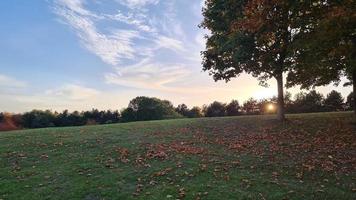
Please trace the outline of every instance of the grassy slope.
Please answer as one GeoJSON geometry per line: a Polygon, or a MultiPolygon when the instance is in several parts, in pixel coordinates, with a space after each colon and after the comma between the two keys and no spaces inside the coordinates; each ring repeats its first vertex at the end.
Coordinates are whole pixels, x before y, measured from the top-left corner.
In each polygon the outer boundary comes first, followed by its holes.
{"type": "Polygon", "coordinates": [[[0,133],[0,199],[213,199],[356,199],[355,186],[355,129],[350,123],[352,119],[352,113],[327,113],[323,114],[290,115],[287,123],[283,124],[277,123],[272,116],[260,116],[204,119],[189,119],[131,123],[124,124],[67,128],[53,128],[0,133]]]}

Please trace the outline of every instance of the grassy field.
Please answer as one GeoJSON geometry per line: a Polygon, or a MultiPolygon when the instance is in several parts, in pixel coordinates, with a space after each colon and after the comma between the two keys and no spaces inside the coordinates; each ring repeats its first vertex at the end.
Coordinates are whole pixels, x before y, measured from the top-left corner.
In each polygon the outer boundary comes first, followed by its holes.
{"type": "Polygon", "coordinates": [[[254,116],[223,118],[186,119],[68,128],[53,128],[6,132],[0,133],[0,199],[81,199],[88,200],[113,199],[258,199],[356,199],[356,127],[353,123],[352,113],[325,113],[317,114],[289,115],[286,123],[278,123],[273,116],[254,116]]]}

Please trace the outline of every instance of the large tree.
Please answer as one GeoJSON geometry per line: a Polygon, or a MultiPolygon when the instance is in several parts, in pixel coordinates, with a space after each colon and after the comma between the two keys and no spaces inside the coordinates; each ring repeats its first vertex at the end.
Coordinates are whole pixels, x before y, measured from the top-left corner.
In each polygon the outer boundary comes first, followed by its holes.
{"type": "Polygon", "coordinates": [[[341,77],[346,76],[351,81],[345,85],[353,85],[353,90],[356,91],[356,4],[354,0],[319,0],[314,2],[304,9],[307,14],[300,16],[301,27],[294,43],[294,49],[295,57],[297,61],[287,79],[288,86],[300,85],[304,88],[308,88],[326,85],[332,83],[339,84],[341,77]]]}
{"type": "Polygon", "coordinates": [[[278,117],[281,121],[285,119],[284,102],[283,92],[284,88],[284,80],[283,75],[290,70],[291,64],[296,61],[291,50],[293,39],[297,33],[298,27],[294,24],[299,15],[299,1],[277,0],[206,0],[203,12],[204,19],[201,25],[204,28],[210,30],[211,34],[207,36],[206,50],[202,52],[203,60],[203,70],[210,72],[215,81],[220,80],[228,81],[244,72],[251,74],[259,80],[261,85],[266,85],[266,81],[273,78],[277,81],[278,91],[278,117]]]}

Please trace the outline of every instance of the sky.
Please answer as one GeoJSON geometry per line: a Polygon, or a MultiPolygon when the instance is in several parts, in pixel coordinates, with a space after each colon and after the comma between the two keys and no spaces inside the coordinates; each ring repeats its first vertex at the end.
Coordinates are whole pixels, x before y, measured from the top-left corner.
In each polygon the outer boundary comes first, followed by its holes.
{"type": "MultiPolygon", "coordinates": [[[[147,96],[170,100],[175,105],[184,103],[191,107],[210,103],[215,100],[225,102],[237,99],[242,103],[250,97],[259,99],[271,97],[277,93],[275,80],[271,80],[268,88],[259,86],[257,80],[249,75],[244,74],[227,83],[223,81],[215,82],[207,72],[202,71],[200,52],[205,48],[204,35],[209,33],[197,27],[202,20],[201,10],[203,5],[203,0],[33,0],[29,1],[13,0],[0,2],[0,111],[15,112],[23,112],[35,109],[49,109],[54,111],[71,110],[89,110],[93,108],[119,110],[127,106],[129,101],[136,96],[147,96]]],[[[350,93],[351,88],[337,87],[331,86],[316,88],[325,95],[335,88],[345,96],[350,93]]],[[[288,89],[293,94],[300,92],[299,87],[288,89]]]]}

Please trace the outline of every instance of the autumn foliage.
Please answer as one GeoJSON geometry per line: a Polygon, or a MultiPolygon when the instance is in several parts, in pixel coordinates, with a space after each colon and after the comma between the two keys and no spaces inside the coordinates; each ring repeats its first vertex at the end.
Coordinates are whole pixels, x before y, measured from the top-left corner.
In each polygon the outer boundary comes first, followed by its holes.
{"type": "Polygon", "coordinates": [[[2,113],[0,119],[0,131],[5,131],[16,130],[21,128],[20,125],[21,116],[19,115],[15,115],[8,113],[2,113]]]}

